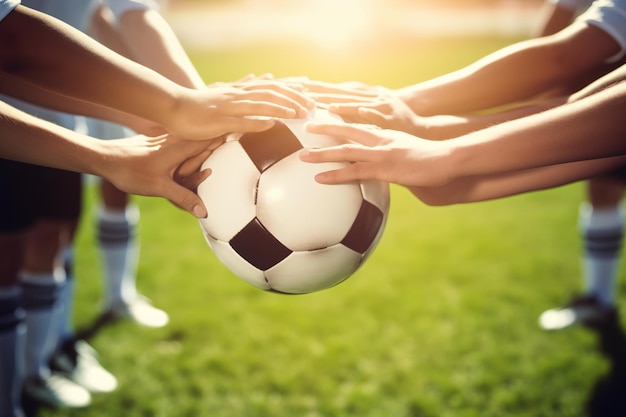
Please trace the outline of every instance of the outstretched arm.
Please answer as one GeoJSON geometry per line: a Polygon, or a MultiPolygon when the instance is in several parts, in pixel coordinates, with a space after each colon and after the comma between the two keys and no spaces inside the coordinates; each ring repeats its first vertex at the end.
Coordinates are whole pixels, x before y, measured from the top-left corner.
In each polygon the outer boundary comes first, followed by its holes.
{"type": "Polygon", "coordinates": [[[90,22],[89,31],[92,35],[106,46],[130,59],[156,71],[171,80],[183,86],[190,88],[204,88],[205,84],[170,26],[158,11],[148,7],[117,11],[119,16],[107,7],[101,6],[94,13],[90,22]]]}
{"type": "Polygon", "coordinates": [[[113,183],[116,187],[129,193],[151,196],[160,196],[170,200],[175,204],[199,217],[206,217],[206,210],[200,198],[192,190],[210,173],[199,171],[200,166],[214,147],[218,145],[219,141],[188,141],[178,140],[170,136],[154,137],[137,136],[126,139],[104,141],[82,135],[54,124],[29,115],[0,101],[0,129],[3,133],[0,137],[0,157],[25,162],[101,176],[113,183]]]}
{"type": "MultiPolygon", "coordinates": [[[[135,63],[117,54],[63,22],[23,6],[18,6],[0,23],[0,71],[22,78],[43,88],[78,99],[94,102],[156,122],[180,137],[192,139],[203,139],[216,137],[231,131],[250,131],[267,129],[274,123],[266,118],[281,117],[290,118],[304,116],[312,101],[290,86],[267,82],[248,89],[222,88],[201,91],[182,87],[146,67],[135,63]],[[262,116],[254,118],[248,116],[262,116]]],[[[6,79],[0,76],[0,91],[8,88],[6,79]]],[[[19,97],[28,101],[28,97],[19,97]]]]}
{"type": "Polygon", "coordinates": [[[463,114],[526,100],[551,89],[556,85],[562,83],[570,83],[578,77],[601,65],[620,51],[620,46],[614,38],[603,30],[583,22],[575,22],[562,31],[550,36],[520,42],[497,51],[460,70],[398,90],[398,95],[419,115],[447,114],[463,114]]]}
{"type": "MultiPolygon", "coordinates": [[[[352,143],[329,148],[303,151],[302,159],[310,162],[345,161],[353,163],[341,169],[319,174],[317,181],[330,184],[360,179],[376,179],[412,187],[447,186],[458,182],[483,184],[481,190],[494,178],[500,181],[513,173],[572,162],[598,160],[592,164],[584,163],[568,175],[555,168],[544,173],[558,172],[558,181],[538,183],[530,181],[538,176],[524,174],[529,183],[522,187],[517,183],[517,189],[526,191],[575,180],[613,169],[622,162],[611,157],[626,155],[626,125],[620,121],[626,105],[626,80],[583,99],[534,115],[495,126],[454,139],[437,142],[420,139],[401,132],[344,124],[309,125],[310,132],[340,137],[352,143]]],[[[497,193],[480,195],[475,193],[470,197],[465,197],[466,202],[496,197],[497,193]]]]}

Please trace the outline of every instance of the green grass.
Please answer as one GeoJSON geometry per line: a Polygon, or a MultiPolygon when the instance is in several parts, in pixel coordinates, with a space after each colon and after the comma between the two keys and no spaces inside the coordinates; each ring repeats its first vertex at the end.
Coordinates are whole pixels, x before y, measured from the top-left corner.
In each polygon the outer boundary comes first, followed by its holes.
{"type": "MultiPolygon", "coordinates": [[[[597,341],[593,333],[579,329],[552,334],[541,332],[535,323],[540,312],[562,302],[581,287],[579,264],[580,243],[576,227],[578,206],[583,193],[580,183],[567,187],[487,203],[435,208],[423,205],[402,188],[392,186],[392,206],[386,232],[376,252],[352,278],[335,288],[310,295],[287,296],[261,292],[233,276],[217,261],[204,241],[196,220],[161,199],[137,198],[142,213],[141,230],[142,249],[138,280],[140,290],[172,315],[170,326],[158,330],[139,328],[129,322],[103,328],[91,341],[100,353],[102,362],[119,378],[120,388],[113,394],[96,396],[88,410],[42,410],[40,416],[313,417],[581,417],[595,382],[608,372],[609,363],[597,352],[597,341]]],[[[381,44],[359,49],[355,56],[325,55],[323,51],[291,46],[260,45],[241,49],[191,53],[207,81],[235,79],[249,72],[272,72],[277,76],[303,75],[332,81],[357,80],[396,87],[450,71],[513,40],[507,39],[429,39],[394,47],[381,44]]],[[[95,192],[92,186],[86,195],[86,211],[77,241],[77,276],[76,325],[81,328],[92,323],[96,316],[101,292],[101,268],[94,246],[92,210],[95,192]]]]}

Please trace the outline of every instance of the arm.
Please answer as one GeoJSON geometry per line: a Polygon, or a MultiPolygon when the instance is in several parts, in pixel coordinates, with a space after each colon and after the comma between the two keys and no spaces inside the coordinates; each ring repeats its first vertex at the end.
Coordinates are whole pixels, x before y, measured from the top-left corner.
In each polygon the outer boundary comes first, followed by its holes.
{"type": "Polygon", "coordinates": [[[34,84],[30,83],[23,79],[12,75],[3,74],[4,80],[4,92],[7,96],[27,98],[30,103],[46,108],[53,109],[67,113],[81,115],[103,119],[130,127],[137,132],[149,135],[159,135],[167,132],[158,124],[131,114],[123,112],[91,102],[80,100],[67,96],[58,94],[46,89],[41,88],[34,84]]]}
{"type": "Polygon", "coordinates": [[[25,162],[102,176],[110,181],[117,187],[129,193],[164,197],[198,217],[206,217],[206,210],[200,198],[192,191],[209,173],[198,171],[202,163],[214,147],[218,145],[219,141],[183,141],[167,136],[152,138],[141,136],[125,139],[104,141],[82,135],[49,122],[31,116],[0,101],[0,129],[3,133],[0,138],[0,157],[25,162]]]}
{"type": "Polygon", "coordinates": [[[340,116],[344,121],[352,123],[372,124],[385,129],[399,130],[425,139],[438,140],[449,139],[507,121],[537,113],[564,103],[568,97],[557,97],[499,112],[482,115],[449,115],[421,116],[416,114],[400,99],[392,95],[367,103],[334,104],[328,107],[331,112],[340,116]]]}
{"type": "Polygon", "coordinates": [[[524,193],[548,189],[587,179],[601,175],[611,175],[614,170],[619,170],[626,166],[626,156],[619,156],[610,158],[605,158],[567,163],[505,173],[462,178],[452,181],[445,185],[437,187],[407,187],[413,195],[426,204],[439,206],[484,201],[508,197],[524,193]]]}
{"type": "MultiPolygon", "coordinates": [[[[626,108],[626,82],[620,82],[593,95],[541,113],[505,123],[451,140],[438,142],[419,139],[402,132],[375,129],[345,124],[310,125],[309,130],[314,133],[327,134],[343,138],[353,143],[324,149],[303,151],[301,158],[308,162],[348,161],[353,163],[341,169],[320,174],[316,178],[321,183],[336,183],[359,179],[376,179],[412,187],[426,187],[446,185],[460,180],[471,181],[470,177],[483,178],[573,162],[599,159],[597,163],[580,165],[589,169],[587,173],[581,168],[570,180],[579,179],[585,175],[595,175],[601,170],[615,169],[615,160],[610,157],[626,155],[626,126],[621,119],[626,108]]],[[[482,199],[474,194],[473,199],[482,199]]],[[[531,183],[526,189],[532,189],[531,183]]]]}
{"type": "Polygon", "coordinates": [[[557,34],[521,42],[510,46],[493,53],[458,71],[421,83],[398,90],[399,96],[418,114],[424,115],[441,114],[463,114],[529,99],[552,88],[559,83],[568,84],[579,76],[602,64],[621,50],[619,44],[607,32],[583,22],[576,22],[557,34]]]}
{"type": "Polygon", "coordinates": [[[204,88],[205,84],[171,28],[158,11],[151,9],[132,9],[124,11],[117,22],[110,9],[103,7],[99,7],[92,17],[89,31],[94,37],[113,50],[153,70],[185,87],[198,89],[204,88]]]}
{"type": "MultiPolygon", "coordinates": [[[[20,5],[0,23],[0,71],[22,78],[43,88],[81,100],[93,102],[141,117],[162,125],[169,131],[181,137],[199,139],[216,137],[231,131],[265,130],[274,123],[267,117],[302,117],[311,105],[311,100],[292,88],[275,83],[259,83],[249,88],[219,88],[201,91],[184,88],[153,71],[115,53],[73,28],[51,17],[20,5]],[[251,118],[247,116],[264,116],[261,118],[251,118]],[[98,78],[97,84],[90,81],[98,78]]],[[[7,79],[0,77],[0,90],[8,89],[7,79]]],[[[18,96],[23,99],[28,101],[28,97],[18,96]]]]}
{"type": "Polygon", "coordinates": [[[156,115],[160,118],[165,118],[164,114],[175,107],[176,98],[179,93],[174,84],[157,76],[153,72],[114,53],[79,31],[49,16],[23,6],[19,6],[0,23],[0,32],[6,41],[2,43],[0,50],[0,67],[3,71],[55,92],[79,98],[85,98],[110,107],[117,107],[124,111],[141,111],[143,116],[156,115]],[[122,96],[126,98],[123,103],[118,98],[122,96]],[[100,82],[94,83],[94,78],[100,82]]]}

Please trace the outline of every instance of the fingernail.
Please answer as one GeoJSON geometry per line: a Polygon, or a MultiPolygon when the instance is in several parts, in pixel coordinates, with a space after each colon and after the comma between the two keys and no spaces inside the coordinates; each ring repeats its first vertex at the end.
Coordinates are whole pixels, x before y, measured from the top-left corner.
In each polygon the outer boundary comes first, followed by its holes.
{"type": "Polygon", "coordinates": [[[206,218],[207,216],[207,214],[203,208],[200,205],[196,205],[192,208],[192,212],[196,218],[206,218]]]}
{"type": "Polygon", "coordinates": [[[320,183],[324,183],[324,179],[325,180],[327,176],[326,177],[325,173],[317,173],[314,178],[316,182],[320,183]]]}

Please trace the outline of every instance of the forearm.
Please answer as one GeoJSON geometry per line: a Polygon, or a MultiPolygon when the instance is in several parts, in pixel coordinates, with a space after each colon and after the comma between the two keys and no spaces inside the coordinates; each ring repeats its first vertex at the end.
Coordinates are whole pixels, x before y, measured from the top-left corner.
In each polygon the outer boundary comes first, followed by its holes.
{"type": "MultiPolygon", "coordinates": [[[[77,30],[55,19],[22,6],[18,6],[15,11],[8,15],[0,26],[0,34],[5,41],[0,49],[0,64],[3,70],[54,92],[86,101],[94,102],[158,122],[166,121],[170,117],[172,108],[176,105],[176,97],[180,91],[174,83],[160,76],[155,72],[120,56],[77,30]]],[[[6,81],[0,79],[0,87],[6,88],[6,81]]]]}
{"type": "Polygon", "coordinates": [[[29,115],[0,101],[0,129],[2,133],[0,140],[0,157],[45,166],[99,175],[96,159],[99,141],[29,115]]]}
{"type": "Polygon", "coordinates": [[[501,174],[461,178],[443,186],[435,187],[407,187],[413,194],[426,204],[437,206],[477,202],[497,199],[530,192],[548,189],[591,178],[598,175],[608,174],[612,171],[626,166],[626,156],[606,158],[555,165],[501,174]]]}
{"type": "Polygon", "coordinates": [[[559,97],[553,99],[545,100],[541,102],[491,114],[482,115],[456,116],[449,115],[433,116],[423,118],[424,124],[421,131],[416,132],[416,136],[427,138],[433,140],[442,140],[454,138],[487,128],[492,126],[538,113],[562,104],[568,99],[565,97],[559,97]]]}
{"type": "Polygon", "coordinates": [[[626,154],[626,125],[622,120],[626,103],[626,82],[622,82],[590,97],[534,115],[505,123],[467,135],[452,142],[448,164],[451,178],[500,173],[505,172],[582,160],[601,158],[626,154]]]}
{"type": "Polygon", "coordinates": [[[72,114],[87,116],[106,120],[131,127],[143,133],[146,127],[149,123],[153,128],[154,124],[136,116],[94,103],[75,99],[69,96],[61,95],[27,82],[23,79],[3,72],[0,76],[0,83],[1,93],[8,96],[46,108],[72,114]]]}
{"type": "Polygon", "coordinates": [[[190,88],[204,88],[205,84],[186,53],[172,29],[160,14],[154,10],[148,9],[146,10],[131,10],[122,15],[119,22],[119,32],[134,60],[139,63],[153,69],[171,80],[183,86],[190,88]]]}
{"type": "Polygon", "coordinates": [[[419,115],[446,114],[462,114],[528,100],[553,89],[557,86],[569,86],[574,80],[605,63],[607,59],[619,52],[620,46],[614,38],[602,29],[583,23],[575,23],[554,35],[520,42],[493,53],[458,71],[422,83],[407,87],[398,91],[401,97],[419,115]]]}
{"type": "Polygon", "coordinates": [[[590,83],[583,88],[568,97],[568,101],[573,102],[596,93],[614,85],[622,81],[626,80],[626,65],[622,65],[590,83]]]}
{"type": "Polygon", "coordinates": [[[422,115],[470,113],[528,99],[545,90],[554,76],[546,64],[552,61],[549,50],[535,47],[525,48],[526,43],[521,43],[506,48],[493,54],[489,55],[462,69],[433,79],[398,90],[399,96],[418,114],[422,115]],[[529,66],[540,61],[543,71],[529,71],[529,66]]]}

